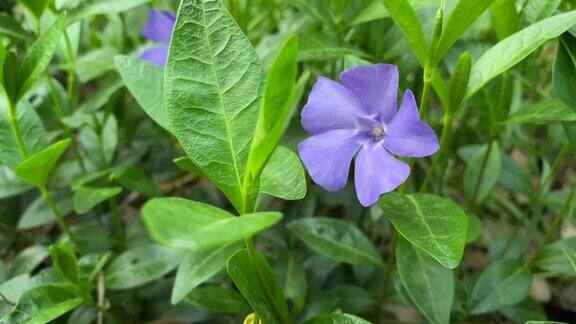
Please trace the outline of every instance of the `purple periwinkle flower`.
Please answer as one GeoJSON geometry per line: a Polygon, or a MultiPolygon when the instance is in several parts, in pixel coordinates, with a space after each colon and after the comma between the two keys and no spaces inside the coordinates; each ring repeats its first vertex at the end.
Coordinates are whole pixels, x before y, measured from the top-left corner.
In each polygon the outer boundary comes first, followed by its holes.
{"type": "Polygon", "coordinates": [[[339,191],[346,185],[351,162],[355,155],[355,187],[360,204],[367,207],[376,203],[381,195],[391,191],[406,181],[410,172],[409,165],[393,157],[390,153],[404,157],[423,157],[433,155],[439,148],[438,140],[432,128],[420,120],[418,109],[414,96],[410,90],[405,91],[400,108],[397,110],[397,99],[399,76],[397,67],[389,64],[378,64],[369,66],[361,66],[344,71],[340,76],[340,83],[319,76],[301,113],[302,125],[312,136],[301,142],[298,147],[300,156],[313,181],[328,191],[339,191]]]}
{"type": "Polygon", "coordinates": [[[165,67],[168,52],[168,48],[176,18],[171,12],[163,12],[153,9],[151,9],[146,23],[142,30],[142,33],[145,38],[154,42],[159,43],[159,45],[151,48],[143,52],[140,56],[141,58],[146,60],[161,67],[165,67]]]}

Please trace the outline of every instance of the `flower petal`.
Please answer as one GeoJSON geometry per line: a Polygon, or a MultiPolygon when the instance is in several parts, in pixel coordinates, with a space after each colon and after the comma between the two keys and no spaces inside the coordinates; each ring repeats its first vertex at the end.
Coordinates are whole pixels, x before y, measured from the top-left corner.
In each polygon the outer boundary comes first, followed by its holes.
{"type": "Polygon", "coordinates": [[[313,181],[328,191],[337,191],[342,189],[345,185],[347,181],[350,165],[353,157],[359,149],[360,145],[356,138],[356,131],[352,130],[335,130],[312,136],[302,142],[298,145],[298,149],[300,157],[309,173],[313,181]]]}
{"type": "Polygon", "coordinates": [[[140,58],[141,58],[150,62],[163,68],[165,66],[167,58],[168,50],[168,46],[159,46],[161,47],[157,47],[151,48],[141,53],[140,58]]]}
{"type": "Polygon", "coordinates": [[[160,42],[169,43],[175,23],[176,17],[172,14],[168,12],[163,12],[153,9],[151,9],[148,16],[148,19],[142,30],[143,36],[148,39],[156,42],[160,42]]]}
{"type": "Polygon", "coordinates": [[[366,207],[370,206],[377,202],[382,194],[392,191],[401,184],[406,181],[410,173],[410,168],[407,164],[392,157],[384,148],[380,143],[371,143],[363,146],[356,158],[355,167],[355,186],[358,198],[361,204],[366,207]]]}
{"type": "Polygon", "coordinates": [[[357,117],[367,115],[363,110],[360,100],[350,91],[338,83],[324,77],[319,77],[312,89],[307,102],[301,113],[302,123],[303,127],[311,134],[317,134],[337,129],[352,129],[356,127],[357,117]]]}
{"type": "Polygon", "coordinates": [[[372,116],[379,116],[385,124],[390,121],[396,113],[399,76],[398,70],[396,66],[388,64],[378,64],[369,66],[361,66],[344,71],[340,77],[342,84],[356,95],[362,102],[372,116]]]}
{"type": "Polygon", "coordinates": [[[394,154],[405,157],[423,157],[433,155],[439,148],[438,138],[431,127],[420,120],[418,110],[414,96],[409,89],[405,93],[402,104],[397,114],[387,126],[386,134],[383,140],[384,147],[394,154]]]}

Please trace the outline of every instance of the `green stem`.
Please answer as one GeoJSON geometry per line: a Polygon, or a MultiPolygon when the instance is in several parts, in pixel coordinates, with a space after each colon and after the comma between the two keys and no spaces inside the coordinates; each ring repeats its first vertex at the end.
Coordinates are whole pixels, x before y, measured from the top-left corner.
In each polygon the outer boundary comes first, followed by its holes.
{"type": "Polygon", "coordinates": [[[43,198],[48,205],[52,212],[56,220],[65,234],[67,235],[73,245],[74,244],[78,249],[79,247],[78,242],[75,236],[70,229],[66,223],[63,216],[56,205],[52,197],[48,191],[45,186],[41,186],[39,189],[43,198]]]}
{"type": "Polygon", "coordinates": [[[440,141],[440,146],[439,151],[434,157],[431,165],[419,190],[419,192],[424,192],[429,184],[439,163],[442,160],[448,149],[449,144],[453,129],[452,127],[453,117],[451,114],[445,113],[444,118],[444,125],[441,136],[440,141]]]}
{"type": "Polygon", "coordinates": [[[14,136],[17,142],[17,144],[24,158],[28,158],[30,156],[29,152],[26,147],[20,128],[18,121],[16,104],[15,104],[10,101],[9,104],[8,117],[12,130],[14,136]]]}

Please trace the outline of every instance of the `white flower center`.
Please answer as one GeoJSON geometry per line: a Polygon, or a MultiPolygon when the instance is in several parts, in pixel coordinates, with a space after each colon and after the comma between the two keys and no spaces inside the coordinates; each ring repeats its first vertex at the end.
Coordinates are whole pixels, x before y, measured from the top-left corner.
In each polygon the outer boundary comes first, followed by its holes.
{"type": "Polygon", "coordinates": [[[385,134],[387,130],[385,125],[378,124],[378,125],[373,126],[372,130],[369,134],[377,139],[378,139],[382,138],[384,134],[385,134]]]}

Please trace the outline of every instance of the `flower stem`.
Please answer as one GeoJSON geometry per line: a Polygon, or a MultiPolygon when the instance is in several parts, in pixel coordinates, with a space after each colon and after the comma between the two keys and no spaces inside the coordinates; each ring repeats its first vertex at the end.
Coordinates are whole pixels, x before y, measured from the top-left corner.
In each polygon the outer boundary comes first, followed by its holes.
{"type": "Polygon", "coordinates": [[[66,234],[72,243],[77,248],[79,248],[78,242],[75,236],[70,229],[66,223],[63,216],[59,210],[52,197],[48,191],[45,186],[40,186],[39,189],[43,198],[48,205],[52,212],[56,220],[65,234],[66,234]]]}

